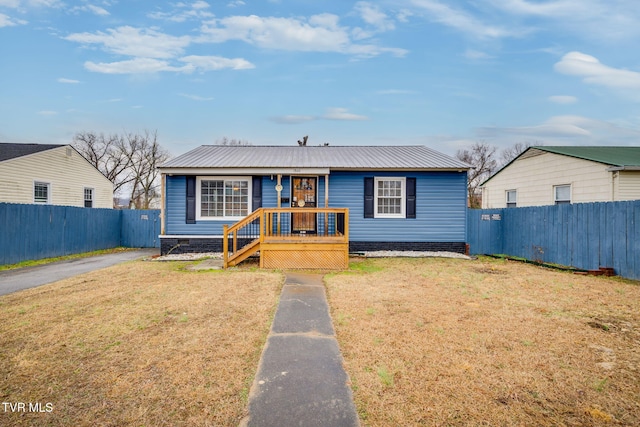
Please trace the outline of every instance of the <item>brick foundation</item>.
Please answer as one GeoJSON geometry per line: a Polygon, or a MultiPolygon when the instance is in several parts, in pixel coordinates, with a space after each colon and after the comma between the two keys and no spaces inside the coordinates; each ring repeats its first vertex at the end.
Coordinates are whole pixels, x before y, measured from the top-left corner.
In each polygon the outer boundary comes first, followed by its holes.
{"type": "MultiPolygon", "coordinates": [[[[444,251],[464,254],[466,247],[465,242],[349,242],[349,251],[353,253],[371,251],[391,250],[396,251],[444,251]]],[[[161,255],[189,253],[223,252],[222,238],[199,238],[161,238],[161,255]]],[[[239,240],[240,246],[246,243],[239,240]]]]}

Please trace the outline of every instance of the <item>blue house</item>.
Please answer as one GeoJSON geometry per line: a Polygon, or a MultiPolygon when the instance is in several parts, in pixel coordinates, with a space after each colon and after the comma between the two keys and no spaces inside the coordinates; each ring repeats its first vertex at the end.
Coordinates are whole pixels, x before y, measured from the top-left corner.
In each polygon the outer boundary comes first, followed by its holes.
{"type": "MultiPolygon", "coordinates": [[[[299,251],[284,250],[285,239],[289,249],[293,243],[327,243],[340,237],[350,252],[381,250],[465,251],[468,164],[423,146],[202,146],[169,161],[160,167],[163,179],[161,253],[208,252],[224,252],[226,244],[232,253],[243,251],[240,247],[255,242],[253,253],[262,241],[261,257],[268,238],[279,239],[281,258],[295,258],[299,251]],[[262,218],[257,211],[265,211],[262,218]]],[[[306,257],[333,256],[328,252],[324,255],[319,247],[306,257]]]]}

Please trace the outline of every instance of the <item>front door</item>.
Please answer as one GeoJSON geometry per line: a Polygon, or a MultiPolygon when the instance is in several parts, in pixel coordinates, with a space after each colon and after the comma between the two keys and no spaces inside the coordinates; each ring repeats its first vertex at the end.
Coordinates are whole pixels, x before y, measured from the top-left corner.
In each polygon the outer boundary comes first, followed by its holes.
{"type": "MultiPolygon", "coordinates": [[[[291,206],[297,208],[315,208],[317,205],[317,177],[292,177],[292,197],[291,206]]],[[[317,231],[316,213],[292,213],[292,233],[303,234],[315,234],[317,231]]]]}

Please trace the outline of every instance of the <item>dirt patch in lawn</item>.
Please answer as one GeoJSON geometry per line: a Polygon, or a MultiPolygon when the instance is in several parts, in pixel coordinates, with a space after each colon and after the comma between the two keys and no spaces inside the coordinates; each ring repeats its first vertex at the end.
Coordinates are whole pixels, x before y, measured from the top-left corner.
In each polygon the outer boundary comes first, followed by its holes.
{"type": "Polygon", "coordinates": [[[281,274],[246,270],[202,272],[184,271],[185,263],[139,262],[124,264],[0,298],[0,396],[2,402],[26,404],[26,412],[16,406],[0,407],[0,425],[67,426],[218,426],[236,425],[246,414],[247,396],[270,325],[283,279],[281,274]]]}
{"type": "Polygon", "coordinates": [[[430,258],[426,259],[388,259],[353,261],[351,271],[325,276],[334,323],[362,423],[369,426],[561,426],[640,425],[640,287],[638,283],[609,278],[581,276],[516,262],[484,258],[474,261],[430,258]]]}

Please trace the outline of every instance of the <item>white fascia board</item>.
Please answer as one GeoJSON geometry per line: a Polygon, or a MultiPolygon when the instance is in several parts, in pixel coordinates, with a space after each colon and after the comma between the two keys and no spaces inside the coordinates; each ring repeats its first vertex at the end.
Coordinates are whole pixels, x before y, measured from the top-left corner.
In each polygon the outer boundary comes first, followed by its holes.
{"type": "Polygon", "coordinates": [[[613,166],[606,169],[610,172],[619,171],[640,171],[640,166],[613,166]]]}
{"type": "Polygon", "coordinates": [[[326,175],[330,174],[330,168],[159,168],[163,174],[170,175],[185,175],[212,176],[223,175],[227,176],[244,175],[275,175],[279,174],[286,175],[294,175],[298,174],[307,175],[326,175]]]}

